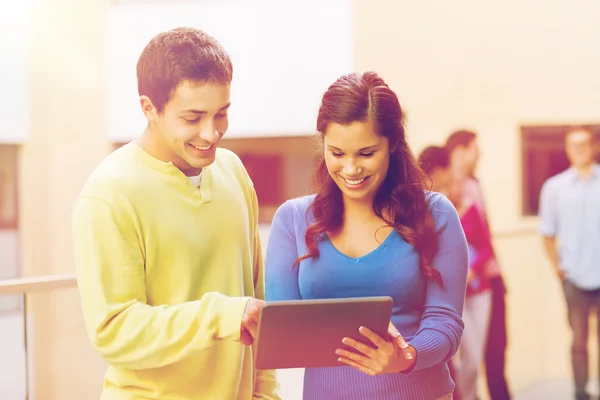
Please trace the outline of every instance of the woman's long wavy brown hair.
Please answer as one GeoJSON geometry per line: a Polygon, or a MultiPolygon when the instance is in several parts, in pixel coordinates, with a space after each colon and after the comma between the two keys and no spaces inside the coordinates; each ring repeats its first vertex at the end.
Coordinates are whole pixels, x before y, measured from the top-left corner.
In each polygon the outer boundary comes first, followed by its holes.
{"type": "MultiPolygon", "coordinates": [[[[396,95],[375,72],[367,72],[362,75],[352,74],[343,76],[331,85],[323,96],[317,120],[317,129],[322,139],[330,123],[347,125],[357,121],[364,122],[371,121],[377,133],[389,139],[390,153],[390,162],[387,176],[373,199],[373,209],[376,215],[397,231],[406,242],[414,246],[419,255],[420,267],[424,275],[437,281],[442,286],[441,274],[430,265],[438,249],[438,234],[426,199],[425,188],[425,176],[419,167],[405,138],[404,115],[396,95]]],[[[344,211],[342,193],[329,174],[323,156],[316,171],[320,188],[309,210],[314,216],[314,221],[307,229],[304,237],[309,252],[297,260],[295,265],[299,264],[302,260],[319,256],[318,241],[323,239],[327,232],[334,231],[342,225],[344,211]]]]}

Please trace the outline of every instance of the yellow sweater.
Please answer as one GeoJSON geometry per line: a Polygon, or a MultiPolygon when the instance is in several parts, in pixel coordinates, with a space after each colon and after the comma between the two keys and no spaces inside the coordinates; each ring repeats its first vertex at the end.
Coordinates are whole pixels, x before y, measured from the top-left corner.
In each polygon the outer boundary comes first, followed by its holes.
{"type": "Polygon", "coordinates": [[[249,297],[264,298],[263,265],[257,222],[258,207],[254,188],[240,160],[230,151],[218,149],[215,163],[203,169],[200,191],[195,187],[184,174],[171,163],[165,163],[151,156],[132,142],[111,154],[91,175],[77,200],[73,214],[73,231],[78,281],[85,321],[92,344],[110,365],[104,381],[103,400],[213,400],[280,399],[274,373],[254,370],[253,349],[239,344],[242,314],[249,297]]]}

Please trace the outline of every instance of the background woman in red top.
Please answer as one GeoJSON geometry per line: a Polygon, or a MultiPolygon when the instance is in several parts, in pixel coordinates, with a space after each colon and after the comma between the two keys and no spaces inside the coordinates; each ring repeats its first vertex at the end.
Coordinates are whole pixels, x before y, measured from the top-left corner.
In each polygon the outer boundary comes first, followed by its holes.
{"type": "Polygon", "coordinates": [[[456,398],[464,400],[477,400],[477,378],[479,368],[483,361],[491,308],[491,293],[484,269],[486,264],[494,255],[490,236],[475,202],[465,203],[453,188],[458,187],[459,182],[454,182],[451,176],[448,153],[443,147],[431,146],[423,151],[419,158],[421,167],[432,180],[432,190],[446,195],[453,203],[458,212],[469,247],[469,270],[466,297],[462,318],[465,326],[460,346],[457,355],[451,360],[458,391],[456,398]]]}

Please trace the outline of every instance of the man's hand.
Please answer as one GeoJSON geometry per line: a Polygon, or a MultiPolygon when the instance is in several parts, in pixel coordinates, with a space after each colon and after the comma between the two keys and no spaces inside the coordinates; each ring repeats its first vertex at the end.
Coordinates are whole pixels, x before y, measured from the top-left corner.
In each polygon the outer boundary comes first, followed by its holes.
{"type": "Polygon", "coordinates": [[[252,345],[256,337],[258,325],[258,321],[261,309],[265,303],[264,301],[252,298],[248,301],[242,317],[241,326],[241,333],[240,340],[243,345],[248,346],[252,345]]]}

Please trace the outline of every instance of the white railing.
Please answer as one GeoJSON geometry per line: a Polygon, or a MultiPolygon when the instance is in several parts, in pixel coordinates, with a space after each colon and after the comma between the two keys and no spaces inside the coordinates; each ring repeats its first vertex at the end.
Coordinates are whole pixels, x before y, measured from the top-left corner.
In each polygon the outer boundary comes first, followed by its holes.
{"type": "Polygon", "coordinates": [[[76,274],[64,274],[62,275],[53,275],[37,277],[13,279],[7,280],[0,280],[0,296],[18,294],[24,294],[39,291],[48,291],[63,288],[73,288],[77,287],[76,274]]]}

